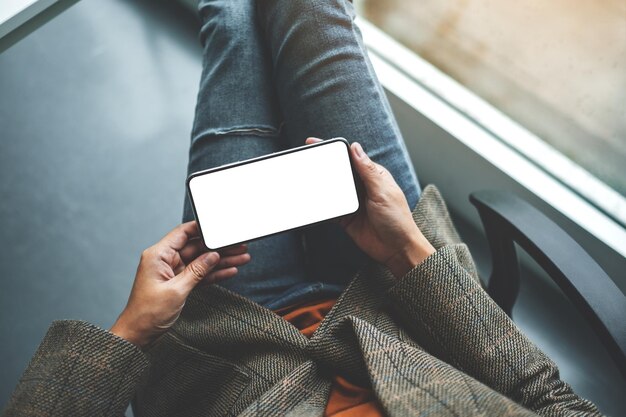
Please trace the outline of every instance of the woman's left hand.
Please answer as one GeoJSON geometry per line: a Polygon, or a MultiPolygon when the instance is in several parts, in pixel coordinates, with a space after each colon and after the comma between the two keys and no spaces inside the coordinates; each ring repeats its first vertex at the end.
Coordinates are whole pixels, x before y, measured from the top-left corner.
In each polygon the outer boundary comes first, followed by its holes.
{"type": "MultiPolygon", "coordinates": [[[[350,158],[363,186],[364,192],[361,198],[361,206],[357,212],[335,220],[360,249],[375,260],[387,266],[396,278],[401,278],[414,267],[436,251],[424,236],[413,219],[411,210],[403,192],[389,171],[369,158],[359,143],[351,143],[349,150],[350,158]]],[[[321,139],[311,137],[306,140],[307,145],[321,141],[321,139]]]]}

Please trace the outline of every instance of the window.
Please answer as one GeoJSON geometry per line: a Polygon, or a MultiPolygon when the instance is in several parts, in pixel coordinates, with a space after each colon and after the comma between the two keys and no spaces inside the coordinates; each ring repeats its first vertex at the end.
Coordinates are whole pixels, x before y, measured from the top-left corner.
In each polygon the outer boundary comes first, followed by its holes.
{"type": "Polygon", "coordinates": [[[573,2],[568,0],[512,2],[496,2],[485,0],[424,0],[416,3],[399,0],[354,0],[359,14],[405,45],[537,135],[621,194],[626,197],[626,3],[620,0],[581,0],[573,2]]]}

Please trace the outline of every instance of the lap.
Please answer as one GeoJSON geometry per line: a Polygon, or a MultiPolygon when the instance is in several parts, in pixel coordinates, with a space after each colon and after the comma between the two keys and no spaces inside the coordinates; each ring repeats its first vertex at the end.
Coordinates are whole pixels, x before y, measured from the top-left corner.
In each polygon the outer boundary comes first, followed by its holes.
{"type": "MultiPolygon", "coordinates": [[[[203,22],[201,34],[204,51],[204,62],[192,135],[189,166],[190,172],[302,145],[307,136],[326,138],[341,136],[361,143],[372,159],[387,167],[405,193],[412,208],[418,202],[419,186],[404,143],[383,90],[376,77],[354,22],[352,4],[346,0],[312,2],[307,0],[203,0],[199,6],[203,22]]],[[[300,231],[284,233],[250,243],[252,262],[241,268],[239,276],[224,285],[264,305],[271,297],[308,284],[344,285],[368,258],[336,224],[324,223],[300,231]]],[[[186,201],[184,220],[193,218],[186,201]]]]}
{"type": "MultiPolygon", "coordinates": [[[[420,187],[403,139],[382,86],[377,78],[358,29],[354,22],[354,8],[349,0],[328,0],[316,2],[305,0],[259,0],[258,17],[271,57],[278,100],[285,120],[285,132],[289,147],[301,146],[307,136],[316,136],[321,138],[344,137],[350,142],[358,141],[371,158],[389,170],[405,194],[412,209],[419,199],[420,187]]],[[[305,240],[310,263],[318,274],[345,280],[352,276],[367,258],[338,226],[331,224],[321,224],[305,231],[305,240]]]]}

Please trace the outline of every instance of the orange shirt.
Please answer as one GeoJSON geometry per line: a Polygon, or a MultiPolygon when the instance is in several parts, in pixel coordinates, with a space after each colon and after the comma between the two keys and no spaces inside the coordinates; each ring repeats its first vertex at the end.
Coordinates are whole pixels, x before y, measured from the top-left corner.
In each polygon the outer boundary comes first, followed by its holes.
{"type": "MultiPolygon", "coordinates": [[[[325,417],[384,417],[383,411],[373,392],[370,388],[361,387],[350,382],[338,375],[334,377],[325,413],[325,417]]],[[[280,309],[275,311],[300,330],[302,334],[310,338],[337,300],[326,300],[301,304],[280,309]]]]}

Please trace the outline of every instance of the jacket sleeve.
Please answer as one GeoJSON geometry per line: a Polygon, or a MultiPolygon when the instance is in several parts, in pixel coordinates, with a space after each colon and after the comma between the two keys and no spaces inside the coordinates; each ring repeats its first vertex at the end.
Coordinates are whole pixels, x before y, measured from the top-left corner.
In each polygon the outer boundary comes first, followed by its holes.
{"type": "Polygon", "coordinates": [[[392,304],[408,329],[420,344],[435,356],[449,363],[490,387],[536,413],[547,416],[598,415],[598,410],[593,404],[575,395],[569,385],[561,381],[556,365],[524,335],[483,289],[470,253],[466,245],[462,243],[449,215],[445,202],[436,187],[429,185],[424,189],[419,201],[413,211],[413,219],[424,235],[436,249],[435,253],[395,282],[388,291],[392,304]]]}
{"type": "Polygon", "coordinates": [[[134,345],[104,330],[85,322],[68,320],[53,322],[42,342],[16,387],[2,415],[7,416],[123,416],[143,372],[149,363],[143,353],[134,345]]]}
{"type": "Polygon", "coordinates": [[[397,281],[388,291],[393,305],[418,342],[432,354],[442,359],[527,408],[541,415],[550,416],[599,415],[597,408],[590,402],[575,395],[570,386],[561,380],[556,365],[528,339],[486,293],[468,268],[469,252],[464,244],[452,244],[437,248],[436,252],[397,281]]]}

